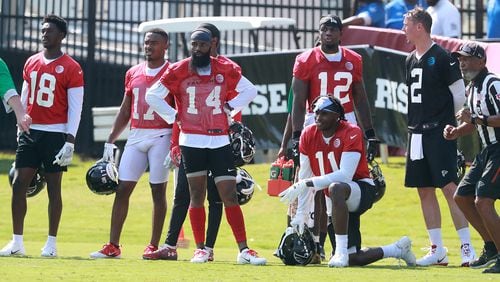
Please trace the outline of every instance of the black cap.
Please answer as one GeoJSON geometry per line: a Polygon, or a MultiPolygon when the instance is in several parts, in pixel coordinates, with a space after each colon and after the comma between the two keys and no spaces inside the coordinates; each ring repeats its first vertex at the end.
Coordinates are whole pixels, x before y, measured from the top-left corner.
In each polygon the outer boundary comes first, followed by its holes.
{"type": "Polygon", "coordinates": [[[211,32],[212,36],[212,37],[216,37],[220,39],[220,30],[214,25],[210,23],[203,23],[199,25],[198,28],[203,28],[207,29],[211,32]]]}
{"type": "Polygon", "coordinates": [[[486,57],[486,54],[484,48],[475,42],[466,42],[461,46],[459,50],[452,53],[453,55],[457,57],[462,56],[469,56],[467,57],[473,56],[482,59],[486,57]]]}
{"type": "Polygon", "coordinates": [[[342,21],[337,15],[333,15],[332,14],[324,16],[320,20],[320,24],[319,22],[320,29],[322,25],[324,25],[332,27],[336,27],[340,30],[342,30],[343,24],[342,26],[342,21]]]}

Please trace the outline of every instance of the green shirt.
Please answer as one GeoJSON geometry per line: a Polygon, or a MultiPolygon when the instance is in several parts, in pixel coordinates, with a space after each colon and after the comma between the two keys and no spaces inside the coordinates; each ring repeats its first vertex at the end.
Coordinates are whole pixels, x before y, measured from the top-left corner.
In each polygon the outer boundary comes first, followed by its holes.
{"type": "Polygon", "coordinates": [[[14,83],[11,76],[7,66],[4,61],[0,57],[0,98],[1,98],[6,110],[6,112],[10,112],[11,111],[11,107],[7,104],[7,102],[13,95],[17,95],[17,92],[15,88],[14,83]]]}

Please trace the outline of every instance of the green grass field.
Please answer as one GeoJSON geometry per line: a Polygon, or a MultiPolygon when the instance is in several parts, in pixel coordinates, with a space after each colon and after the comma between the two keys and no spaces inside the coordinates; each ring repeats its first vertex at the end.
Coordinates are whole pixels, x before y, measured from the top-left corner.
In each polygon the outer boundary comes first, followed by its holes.
{"type": "MultiPolygon", "coordinates": [[[[89,253],[98,250],[109,239],[110,212],[114,196],[99,196],[90,192],[85,183],[85,171],[93,164],[91,160],[83,161],[76,157],[74,163],[65,175],[63,182],[63,196],[64,208],[58,236],[58,259],[44,259],[39,256],[47,235],[47,197],[45,191],[33,198],[28,199],[28,211],[25,222],[25,244],[27,257],[17,258],[0,258],[0,281],[60,280],[65,281],[180,281],[184,280],[195,281],[253,281],[323,281],[337,279],[345,281],[478,281],[499,280],[498,276],[481,274],[481,270],[474,270],[460,267],[460,243],[454,230],[444,198],[439,194],[442,209],[444,241],[449,251],[450,266],[446,267],[424,267],[407,268],[394,259],[386,259],[369,266],[340,269],[327,268],[327,263],[302,267],[286,266],[272,255],[285,228],[286,206],[275,197],[269,197],[266,192],[269,164],[249,165],[247,169],[261,187],[263,191],[256,191],[251,202],[243,207],[249,245],[268,259],[268,265],[260,267],[236,265],[237,248],[224,216],[215,250],[215,262],[195,266],[189,262],[193,252],[193,244],[187,249],[178,249],[179,261],[145,261],[141,259],[142,251],[149,241],[151,229],[151,203],[147,177],[142,178],[131,199],[129,214],[121,238],[122,260],[89,260],[89,253]]],[[[377,246],[392,243],[405,234],[413,240],[414,252],[418,258],[426,253],[421,248],[429,245],[416,191],[403,188],[404,162],[403,158],[391,158],[389,164],[382,167],[388,186],[385,197],[362,217],[363,246],[377,246]]],[[[14,156],[7,153],[0,153],[0,248],[11,239],[10,189],[7,174],[14,156]]],[[[473,242],[478,252],[482,246],[478,234],[472,230],[473,242]]],[[[168,187],[169,219],[172,200],[172,187],[170,183],[168,187]]],[[[190,224],[185,224],[186,235],[192,239],[190,224]]],[[[168,218],[164,226],[165,233],[168,227],[168,218]]]]}

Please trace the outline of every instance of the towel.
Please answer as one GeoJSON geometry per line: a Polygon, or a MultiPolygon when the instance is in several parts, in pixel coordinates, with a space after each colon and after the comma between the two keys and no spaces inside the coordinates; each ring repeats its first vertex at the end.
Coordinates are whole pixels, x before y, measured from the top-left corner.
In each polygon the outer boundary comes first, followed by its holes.
{"type": "Polygon", "coordinates": [[[411,134],[410,149],[410,159],[413,161],[423,159],[424,155],[423,156],[422,136],[422,134],[411,134]]]}

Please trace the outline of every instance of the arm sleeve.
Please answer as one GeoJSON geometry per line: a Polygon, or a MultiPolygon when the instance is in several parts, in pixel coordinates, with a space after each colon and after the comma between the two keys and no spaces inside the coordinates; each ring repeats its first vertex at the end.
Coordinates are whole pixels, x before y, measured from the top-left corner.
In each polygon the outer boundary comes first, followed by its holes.
{"type": "Polygon", "coordinates": [[[235,115],[239,112],[253,100],[257,95],[257,89],[245,76],[241,76],[236,86],[236,90],[239,94],[234,98],[227,102],[233,109],[231,116],[235,115]]]}
{"type": "Polygon", "coordinates": [[[325,175],[313,177],[311,179],[314,185],[314,190],[321,190],[327,188],[331,183],[336,182],[347,182],[351,181],[356,171],[361,155],[359,152],[343,152],[341,157],[340,166],[339,170],[333,172],[325,175]]]}
{"type": "Polygon", "coordinates": [[[67,133],[72,135],[73,137],[77,137],[76,136],[80,122],[83,102],[84,91],[84,87],[82,86],[68,89],[68,116],[67,129],[67,133]]]}
{"type": "Polygon", "coordinates": [[[176,115],[177,111],[168,104],[165,99],[170,92],[160,81],[156,82],[146,93],[145,100],[156,113],[169,124],[172,124],[175,120],[176,115]]]}
{"type": "Polygon", "coordinates": [[[460,79],[448,86],[450,91],[451,91],[453,97],[454,109],[455,113],[457,113],[463,106],[466,100],[465,94],[466,92],[465,84],[463,79],[460,79]]]}

